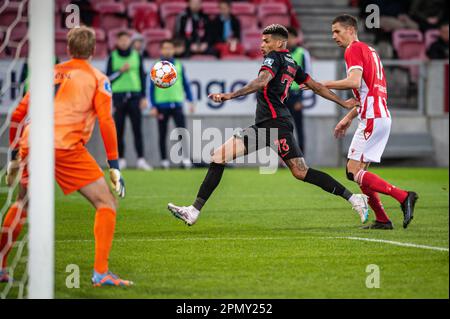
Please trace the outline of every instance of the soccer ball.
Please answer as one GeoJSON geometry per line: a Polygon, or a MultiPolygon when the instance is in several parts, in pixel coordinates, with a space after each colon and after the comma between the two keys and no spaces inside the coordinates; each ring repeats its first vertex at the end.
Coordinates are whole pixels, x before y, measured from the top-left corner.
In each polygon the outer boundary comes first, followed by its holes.
{"type": "Polygon", "coordinates": [[[151,79],[156,86],[160,88],[168,88],[175,84],[177,77],[177,72],[174,65],[168,61],[160,61],[155,63],[151,70],[151,79]]]}

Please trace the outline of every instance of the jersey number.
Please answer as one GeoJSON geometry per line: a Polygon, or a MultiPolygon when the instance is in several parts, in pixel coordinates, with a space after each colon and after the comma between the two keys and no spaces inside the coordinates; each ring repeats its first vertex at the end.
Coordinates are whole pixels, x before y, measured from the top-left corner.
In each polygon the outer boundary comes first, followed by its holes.
{"type": "Polygon", "coordinates": [[[377,78],[380,80],[384,79],[383,78],[383,69],[382,71],[383,66],[379,57],[374,49],[370,47],[370,49],[372,52],[372,56],[374,60],[375,66],[376,64],[377,74],[377,78]]]}
{"type": "Polygon", "coordinates": [[[281,83],[286,85],[282,96],[281,97],[281,101],[283,104],[288,94],[288,91],[294,79],[293,77],[288,74],[283,74],[281,78],[281,83]]]}

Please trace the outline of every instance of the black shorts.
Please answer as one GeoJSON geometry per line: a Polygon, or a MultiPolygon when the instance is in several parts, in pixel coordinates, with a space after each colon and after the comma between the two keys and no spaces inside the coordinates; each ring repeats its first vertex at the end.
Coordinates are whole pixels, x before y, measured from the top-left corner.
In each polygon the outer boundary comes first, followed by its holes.
{"type": "Polygon", "coordinates": [[[243,139],[246,150],[246,154],[249,154],[262,148],[269,147],[276,151],[281,158],[285,161],[293,158],[302,157],[304,156],[294,137],[293,131],[294,129],[292,122],[287,118],[279,118],[277,119],[271,119],[251,126],[239,131],[234,134],[235,137],[243,139]]]}

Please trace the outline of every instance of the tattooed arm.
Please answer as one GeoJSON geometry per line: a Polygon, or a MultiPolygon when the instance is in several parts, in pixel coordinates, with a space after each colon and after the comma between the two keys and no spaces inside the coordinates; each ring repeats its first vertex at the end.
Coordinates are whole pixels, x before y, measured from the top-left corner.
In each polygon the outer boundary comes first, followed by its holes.
{"type": "Polygon", "coordinates": [[[247,85],[240,89],[236,91],[231,93],[227,93],[211,94],[208,97],[214,101],[219,103],[228,100],[240,97],[246,95],[251,94],[265,87],[269,83],[272,78],[272,76],[270,72],[266,70],[262,70],[259,74],[257,78],[248,83],[247,85]]]}

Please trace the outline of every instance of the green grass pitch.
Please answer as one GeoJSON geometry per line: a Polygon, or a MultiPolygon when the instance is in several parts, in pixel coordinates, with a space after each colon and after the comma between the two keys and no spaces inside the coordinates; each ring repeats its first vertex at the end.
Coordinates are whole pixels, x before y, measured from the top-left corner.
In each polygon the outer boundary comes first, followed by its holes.
{"type": "MultiPolygon", "coordinates": [[[[449,212],[448,169],[394,168],[374,168],[373,171],[400,187],[417,191],[420,197],[413,222],[407,230],[402,229],[403,215],[396,201],[382,194],[383,203],[395,226],[393,231],[361,230],[358,216],[344,200],[329,194],[314,186],[295,180],[285,168],[272,175],[260,175],[257,169],[226,169],[221,183],[204,208],[196,225],[189,227],[173,217],[166,209],[166,203],[191,204],[206,173],[204,169],[143,172],[125,170],[124,175],[127,187],[127,197],[120,202],[114,243],[110,259],[110,269],[136,284],[131,288],[92,288],[90,284],[94,251],[93,231],[94,211],[79,194],[64,197],[58,189],[56,196],[56,297],[61,298],[449,298],[449,212]],[[81,272],[81,285],[79,289],[66,288],[67,264],[78,264],[81,272]],[[380,270],[380,288],[366,288],[367,275],[366,266],[376,264],[380,270]],[[347,237],[366,238],[419,245],[428,247],[400,246],[390,243],[353,240],[347,237]],[[448,250],[425,249],[430,246],[448,250]]],[[[359,191],[356,185],[346,180],[344,169],[324,169],[355,193],[359,191]]]]}

